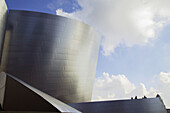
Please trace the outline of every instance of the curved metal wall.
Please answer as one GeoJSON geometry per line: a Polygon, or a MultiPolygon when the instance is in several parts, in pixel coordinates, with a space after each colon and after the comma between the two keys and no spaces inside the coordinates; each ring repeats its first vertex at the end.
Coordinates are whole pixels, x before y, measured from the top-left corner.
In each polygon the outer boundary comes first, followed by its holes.
{"type": "Polygon", "coordinates": [[[53,96],[62,101],[67,103],[80,102],[85,102],[91,100],[92,91],[96,68],[97,62],[100,39],[94,37],[95,33],[91,27],[78,21],[55,15],[34,12],[22,11],[17,11],[13,10],[9,12],[7,29],[5,39],[3,53],[1,67],[1,71],[4,71],[15,76],[29,84],[52,96],[53,96]]]}
{"type": "Polygon", "coordinates": [[[6,25],[7,14],[8,12],[6,4],[4,0],[0,0],[0,60],[1,58],[2,52],[3,42],[4,36],[6,25]]]}

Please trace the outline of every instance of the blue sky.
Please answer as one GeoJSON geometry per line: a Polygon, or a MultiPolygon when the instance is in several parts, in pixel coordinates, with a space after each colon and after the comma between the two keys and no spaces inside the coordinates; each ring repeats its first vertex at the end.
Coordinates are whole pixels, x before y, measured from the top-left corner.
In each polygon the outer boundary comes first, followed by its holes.
{"type": "Polygon", "coordinates": [[[59,8],[65,9],[64,10],[64,11],[69,12],[71,12],[77,9],[81,9],[81,7],[79,6],[77,1],[75,0],[66,0],[63,2],[63,0],[14,0],[16,1],[12,0],[6,0],[6,4],[7,3],[9,9],[23,10],[27,10],[34,11],[43,12],[52,14],[56,14],[56,11],[55,10],[59,8]],[[48,6],[49,3],[50,5],[50,3],[54,5],[55,6],[51,6],[52,8],[51,10],[48,6]],[[73,5],[75,8],[76,9],[72,9],[73,5]],[[76,6],[72,4],[77,4],[76,6]],[[63,4],[60,4],[58,3],[62,3],[63,4]]]}
{"type": "Polygon", "coordinates": [[[169,40],[170,32],[170,26],[168,26],[164,28],[164,29],[159,35],[156,40],[152,41],[152,45],[150,45],[140,46],[136,45],[132,47],[128,47],[124,45],[121,45],[115,49],[115,52],[110,56],[104,56],[100,51],[98,65],[96,75],[99,76],[103,73],[101,72],[107,72],[115,75],[120,74],[125,74],[128,78],[131,81],[137,84],[137,83],[141,82],[146,84],[150,86],[149,82],[147,82],[152,80],[154,75],[158,75],[161,71],[166,72],[168,72],[170,69],[170,43],[170,38],[169,40]]]}
{"type": "Polygon", "coordinates": [[[101,42],[99,53],[98,63],[96,73],[96,81],[94,89],[94,100],[98,98],[99,99],[115,99],[133,96],[138,95],[141,90],[142,92],[141,94],[145,95],[152,96],[157,93],[160,93],[165,101],[166,105],[170,107],[170,101],[166,101],[169,99],[165,93],[170,93],[170,51],[170,24],[169,26],[170,14],[166,11],[169,11],[168,0],[164,0],[164,3],[160,0],[155,1],[153,0],[145,0],[141,1],[139,0],[128,2],[125,0],[113,0],[115,1],[107,0],[104,3],[104,0],[88,0],[84,1],[68,0],[15,0],[6,0],[9,9],[26,10],[42,12],[56,14],[56,10],[61,9],[61,15],[65,16],[71,15],[70,17],[74,16],[80,20],[92,26],[103,36],[105,41],[101,42]],[[108,86],[103,85],[102,87],[98,85],[101,79],[107,82],[107,77],[115,83],[109,85],[113,85],[116,83],[121,86],[123,91],[126,92],[124,96],[117,96],[119,91],[115,87],[107,88],[108,86]],[[108,94],[102,93],[107,91],[105,89],[114,90],[108,94]],[[129,90],[125,90],[126,85],[130,87],[129,90]]]}

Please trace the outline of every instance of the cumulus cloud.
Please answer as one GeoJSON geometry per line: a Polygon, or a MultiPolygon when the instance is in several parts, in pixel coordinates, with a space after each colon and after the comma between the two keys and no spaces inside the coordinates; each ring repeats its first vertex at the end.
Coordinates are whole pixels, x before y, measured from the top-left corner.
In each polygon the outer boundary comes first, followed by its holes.
{"type": "Polygon", "coordinates": [[[158,89],[161,93],[161,95],[166,105],[170,108],[170,95],[169,97],[170,91],[170,72],[167,73],[161,72],[159,76],[158,77],[158,86],[157,87],[158,89]]]}
{"type": "Polygon", "coordinates": [[[78,0],[79,5],[83,8],[81,9],[76,11],[68,14],[59,9],[55,12],[59,15],[61,15],[78,19],[90,25],[96,29],[104,38],[102,42],[103,51],[104,55],[110,55],[110,54],[115,51],[113,50],[121,44],[124,44],[130,47],[137,44],[140,45],[144,45],[157,37],[157,35],[162,28],[169,23],[170,19],[170,11],[169,13],[170,7],[169,8],[170,1],[168,0],[129,0],[78,0]]]}
{"type": "Polygon", "coordinates": [[[97,78],[96,79],[95,86],[94,84],[93,96],[92,100],[95,101],[107,100],[120,99],[129,99],[132,97],[137,96],[141,99],[144,95],[148,97],[154,97],[158,94],[160,94],[166,106],[166,107],[170,107],[170,95],[169,97],[170,91],[170,71],[169,73],[165,73],[161,72],[157,77],[157,82],[159,82],[154,84],[158,84],[158,85],[154,87],[150,87],[148,90],[143,83],[136,85],[129,81],[125,75],[109,75],[109,74],[104,72],[102,76],[97,78]]]}
{"type": "Polygon", "coordinates": [[[125,75],[109,75],[109,74],[104,72],[102,77],[97,78],[94,86],[93,99],[91,100],[105,100],[122,99],[130,99],[132,97],[136,96],[141,97],[145,95],[146,96],[151,97],[156,96],[156,90],[154,88],[146,89],[145,85],[142,83],[141,83],[137,86],[136,86],[131,82],[129,81],[125,75]]]}

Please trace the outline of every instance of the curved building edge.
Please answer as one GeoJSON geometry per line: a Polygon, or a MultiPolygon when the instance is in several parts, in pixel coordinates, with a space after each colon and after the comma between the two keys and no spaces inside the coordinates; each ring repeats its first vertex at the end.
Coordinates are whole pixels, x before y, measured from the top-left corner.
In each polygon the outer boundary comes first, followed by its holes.
{"type": "Polygon", "coordinates": [[[29,11],[9,10],[8,21],[5,37],[3,53],[2,57],[1,70],[8,73],[13,75],[36,88],[66,103],[85,102],[91,101],[92,92],[96,69],[99,48],[100,42],[100,38],[96,38],[95,35],[96,34],[91,27],[81,22],[63,17],[55,15],[48,14],[29,11]]]}
{"type": "Polygon", "coordinates": [[[5,33],[6,23],[8,12],[7,6],[4,0],[0,0],[0,61],[1,63],[2,50],[4,38],[5,33]]]}

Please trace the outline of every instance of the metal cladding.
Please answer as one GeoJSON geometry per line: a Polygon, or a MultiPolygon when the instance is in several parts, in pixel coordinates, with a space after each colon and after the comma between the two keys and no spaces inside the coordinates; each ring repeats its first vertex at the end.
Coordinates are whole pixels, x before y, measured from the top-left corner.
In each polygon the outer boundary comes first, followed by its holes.
{"type": "MultiPolygon", "coordinates": [[[[0,83],[0,87],[5,89],[5,93],[3,94],[4,96],[1,95],[3,93],[0,93],[0,98],[1,97],[5,97],[4,98],[1,104],[4,111],[42,111],[46,113],[47,111],[56,112],[73,113],[79,113],[81,112],[56,99],[55,98],[48,95],[33,87],[27,84],[13,76],[3,72],[1,72],[0,75],[0,83]],[[1,84],[2,81],[3,84],[1,84]]],[[[3,92],[1,88],[0,91],[1,92],[3,92]]]]}
{"type": "Polygon", "coordinates": [[[91,27],[78,21],[55,15],[26,11],[20,11],[13,10],[9,11],[7,28],[6,31],[3,51],[1,67],[1,71],[3,71],[13,75],[21,80],[34,87],[62,101],[66,103],[81,102],[86,102],[91,100],[92,92],[97,62],[98,54],[100,39],[95,37],[95,33],[91,27]]]}
{"type": "Polygon", "coordinates": [[[1,58],[2,53],[1,55],[2,52],[3,42],[5,30],[6,24],[7,14],[8,12],[6,4],[4,0],[0,0],[0,60],[1,58]]]}
{"type": "Polygon", "coordinates": [[[139,99],[127,100],[109,101],[90,102],[81,103],[77,103],[69,104],[71,106],[80,111],[84,113],[167,113],[167,111],[161,98],[159,97],[155,98],[153,98],[139,99]]]}

